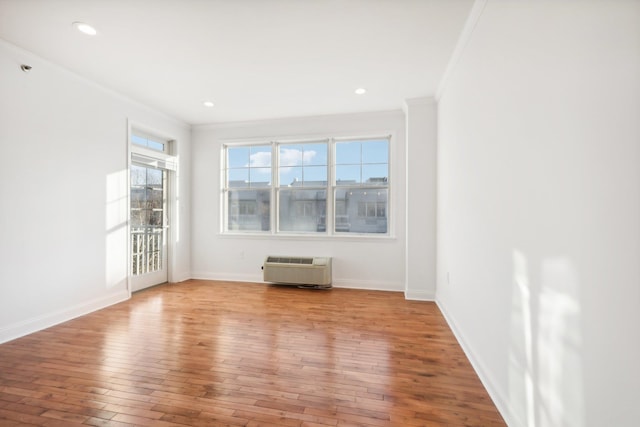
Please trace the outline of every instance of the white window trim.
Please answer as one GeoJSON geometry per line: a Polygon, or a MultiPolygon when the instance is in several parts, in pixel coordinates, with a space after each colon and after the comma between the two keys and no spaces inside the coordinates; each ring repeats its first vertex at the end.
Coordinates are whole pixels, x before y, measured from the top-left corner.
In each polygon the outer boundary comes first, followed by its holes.
{"type": "MultiPolygon", "coordinates": [[[[396,133],[392,131],[380,131],[382,132],[356,134],[352,136],[344,135],[339,136],[311,135],[296,137],[251,138],[222,140],[220,147],[220,218],[219,236],[225,238],[270,239],[275,238],[287,240],[341,240],[356,241],[385,240],[392,241],[397,239],[396,232],[395,212],[397,211],[396,200],[393,194],[399,178],[395,175],[395,155],[396,133]],[[375,139],[388,139],[388,185],[384,188],[387,192],[387,233],[334,232],[335,209],[334,202],[336,189],[341,188],[335,185],[335,147],[337,142],[358,141],[365,141],[375,139]],[[326,222],[326,232],[285,232],[277,230],[278,224],[277,215],[279,211],[278,182],[278,167],[279,157],[277,151],[279,145],[313,143],[327,141],[328,151],[327,155],[328,169],[327,186],[322,189],[327,191],[326,222]],[[271,145],[272,161],[271,168],[272,177],[270,189],[272,199],[270,205],[270,231],[246,231],[226,230],[226,225],[228,221],[228,213],[226,195],[228,189],[226,179],[226,147],[256,146],[254,145],[271,145]]],[[[359,186],[359,188],[382,188],[382,186],[359,186]]]]}

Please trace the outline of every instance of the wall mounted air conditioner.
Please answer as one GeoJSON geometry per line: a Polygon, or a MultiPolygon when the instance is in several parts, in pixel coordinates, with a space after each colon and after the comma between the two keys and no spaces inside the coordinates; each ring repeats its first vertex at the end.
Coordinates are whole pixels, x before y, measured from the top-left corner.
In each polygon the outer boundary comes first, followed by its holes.
{"type": "Polygon", "coordinates": [[[263,271],[263,281],[281,284],[292,284],[304,286],[312,286],[326,288],[332,287],[331,257],[300,257],[278,256],[269,256],[264,260],[263,271]]]}

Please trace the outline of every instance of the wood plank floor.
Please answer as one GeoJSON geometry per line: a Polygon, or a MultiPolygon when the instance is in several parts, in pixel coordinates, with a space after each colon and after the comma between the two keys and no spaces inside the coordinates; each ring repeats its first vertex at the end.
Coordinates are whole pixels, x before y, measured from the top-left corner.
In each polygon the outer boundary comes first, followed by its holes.
{"type": "Polygon", "coordinates": [[[19,339],[0,345],[0,425],[70,426],[76,424],[99,426],[418,426],[504,426],[503,421],[434,303],[406,301],[401,293],[339,289],[325,291],[266,285],[192,280],[178,284],[161,285],[135,294],[131,300],[19,339]]]}

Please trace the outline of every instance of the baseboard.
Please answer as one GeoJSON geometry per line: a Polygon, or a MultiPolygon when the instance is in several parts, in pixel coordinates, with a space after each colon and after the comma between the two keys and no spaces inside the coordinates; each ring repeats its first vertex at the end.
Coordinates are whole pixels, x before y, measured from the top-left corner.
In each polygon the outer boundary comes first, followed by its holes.
{"type": "Polygon", "coordinates": [[[247,274],[233,274],[223,273],[201,272],[192,272],[191,277],[192,279],[201,280],[224,281],[239,282],[243,282],[258,283],[262,282],[262,274],[255,274],[251,275],[247,274]]]}
{"type": "MultiPolygon", "coordinates": [[[[337,279],[333,279],[332,286],[338,288],[358,289],[367,290],[396,291],[400,292],[404,290],[404,285],[400,283],[363,280],[337,279]]],[[[203,280],[226,281],[242,282],[263,283],[263,278],[261,274],[255,275],[231,274],[224,274],[205,272],[193,272],[191,276],[194,279],[203,280]]]]}
{"type": "Polygon", "coordinates": [[[129,293],[126,289],[113,294],[76,305],[72,307],[46,314],[9,325],[0,329],[0,344],[22,337],[27,335],[56,325],[92,312],[126,300],[130,298],[129,293]]]}
{"type": "Polygon", "coordinates": [[[172,282],[174,283],[178,283],[183,282],[189,280],[193,278],[191,275],[192,274],[182,274],[172,277],[172,282]]]}
{"type": "Polygon", "coordinates": [[[388,282],[361,280],[339,279],[334,279],[332,285],[334,287],[339,288],[356,289],[367,290],[390,291],[400,292],[403,291],[404,287],[402,283],[388,282]]]}
{"type": "Polygon", "coordinates": [[[475,354],[469,345],[464,335],[458,327],[454,319],[448,311],[444,303],[436,297],[435,301],[450,328],[465,354],[496,407],[504,419],[508,426],[517,427],[523,427],[526,425],[513,414],[507,401],[504,396],[491,378],[485,366],[475,354]]]}
{"type": "Polygon", "coordinates": [[[428,301],[432,302],[435,301],[435,293],[431,292],[421,291],[409,291],[405,290],[404,292],[406,301],[407,300],[424,301],[428,301]]]}

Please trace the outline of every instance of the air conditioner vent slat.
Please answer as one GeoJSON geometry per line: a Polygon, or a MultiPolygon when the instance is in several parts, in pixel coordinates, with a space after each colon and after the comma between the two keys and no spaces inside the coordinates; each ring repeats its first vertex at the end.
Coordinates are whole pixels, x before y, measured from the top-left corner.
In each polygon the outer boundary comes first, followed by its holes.
{"type": "Polygon", "coordinates": [[[271,263],[297,264],[301,264],[308,265],[313,264],[314,258],[287,257],[282,257],[268,256],[266,262],[271,263]]]}
{"type": "Polygon", "coordinates": [[[264,281],[276,283],[306,285],[313,285],[325,287],[330,287],[332,279],[331,276],[331,257],[299,257],[277,256],[267,256],[263,266],[263,271],[264,281]]]}

